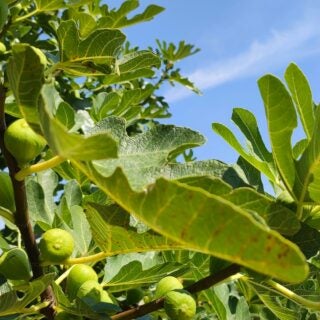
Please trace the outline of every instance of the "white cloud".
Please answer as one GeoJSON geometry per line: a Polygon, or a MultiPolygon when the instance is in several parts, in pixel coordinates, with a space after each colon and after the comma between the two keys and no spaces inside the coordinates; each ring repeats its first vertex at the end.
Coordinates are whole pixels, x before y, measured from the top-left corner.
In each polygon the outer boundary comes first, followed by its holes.
{"type": "MultiPolygon", "coordinates": [[[[285,63],[288,63],[298,58],[309,56],[320,52],[320,30],[318,26],[318,22],[314,15],[307,15],[305,19],[301,20],[298,24],[286,30],[278,31],[272,31],[270,37],[264,41],[254,41],[247,50],[231,58],[225,59],[198,69],[187,76],[202,90],[213,88],[230,81],[250,76],[257,76],[264,72],[271,71],[285,63]]],[[[177,86],[168,90],[164,95],[169,102],[180,100],[186,98],[192,93],[183,87],[177,86]]]]}

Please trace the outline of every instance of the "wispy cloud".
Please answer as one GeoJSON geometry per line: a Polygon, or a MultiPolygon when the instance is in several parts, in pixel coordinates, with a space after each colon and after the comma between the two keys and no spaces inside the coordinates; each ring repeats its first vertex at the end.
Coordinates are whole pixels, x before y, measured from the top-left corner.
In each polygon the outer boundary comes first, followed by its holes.
{"type": "MultiPolygon", "coordinates": [[[[247,50],[231,58],[221,60],[210,65],[205,65],[187,76],[202,90],[213,88],[230,81],[251,76],[259,75],[263,72],[271,71],[284,64],[296,59],[316,54],[320,52],[320,30],[318,26],[318,21],[314,15],[308,15],[297,24],[285,30],[276,30],[272,31],[270,37],[264,41],[254,41],[247,50]]],[[[186,98],[192,93],[185,88],[177,86],[169,89],[164,95],[169,102],[180,100],[186,98]]]]}

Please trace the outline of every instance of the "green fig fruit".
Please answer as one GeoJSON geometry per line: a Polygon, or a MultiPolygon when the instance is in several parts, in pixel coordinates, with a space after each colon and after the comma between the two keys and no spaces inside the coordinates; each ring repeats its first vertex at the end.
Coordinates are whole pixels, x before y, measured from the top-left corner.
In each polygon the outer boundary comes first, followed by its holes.
{"type": "Polygon", "coordinates": [[[0,206],[10,210],[12,212],[16,211],[15,210],[15,205],[13,189],[10,177],[8,173],[4,172],[0,172],[0,206]]]}
{"type": "Polygon", "coordinates": [[[140,302],[144,297],[144,291],[140,288],[135,288],[128,290],[126,294],[126,301],[128,305],[134,305],[140,302]]]}
{"type": "Polygon", "coordinates": [[[164,296],[167,292],[177,289],[182,289],[183,287],[181,282],[176,278],[172,276],[168,276],[166,277],[161,279],[158,283],[156,287],[155,295],[155,299],[158,299],[164,296]]]}
{"type": "Polygon", "coordinates": [[[26,253],[23,249],[18,248],[14,248],[1,255],[0,259],[0,273],[6,278],[10,280],[23,280],[28,281],[31,277],[31,270],[29,261],[28,257],[26,253]]]}
{"type": "Polygon", "coordinates": [[[40,135],[35,132],[31,128],[25,120],[26,119],[20,119],[13,122],[7,129],[4,134],[4,141],[5,145],[8,150],[18,162],[19,166],[24,166],[32,160],[41,153],[46,144],[46,140],[40,135]]]}
{"type": "Polygon", "coordinates": [[[87,265],[83,264],[78,264],[74,266],[73,266],[70,271],[67,277],[66,291],[68,295],[71,300],[75,299],[76,296],[79,289],[83,283],[89,280],[93,281],[98,282],[98,277],[94,269],[91,267],[87,265]]]}
{"type": "Polygon", "coordinates": [[[173,320],[189,320],[193,319],[196,313],[196,303],[192,296],[187,292],[183,290],[175,290],[167,293],[164,298],[164,308],[167,315],[173,320]]]}
{"type": "Polygon", "coordinates": [[[47,261],[51,263],[61,263],[71,256],[74,249],[74,239],[70,233],[62,229],[54,228],[47,231],[43,234],[39,244],[40,254],[41,252],[41,258],[43,261],[47,261]]]}

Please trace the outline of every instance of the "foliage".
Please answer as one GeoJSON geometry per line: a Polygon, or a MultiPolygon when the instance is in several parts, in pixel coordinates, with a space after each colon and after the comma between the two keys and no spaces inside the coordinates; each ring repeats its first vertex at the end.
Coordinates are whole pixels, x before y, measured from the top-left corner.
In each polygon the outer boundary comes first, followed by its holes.
{"type": "Polygon", "coordinates": [[[156,48],[139,49],[127,41],[122,29],[137,23],[147,22],[164,10],[161,6],[150,5],[141,11],[138,0],[127,0],[114,9],[98,0],[8,0],[0,2],[0,214],[5,222],[0,234],[0,246],[4,259],[13,249],[28,254],[23,266],[31,266],[33,278],[26,277],[13,279],[2,277],[0,289],[0,317],[7,319],[53,319],[55,314],[72,319],[168,319],[163,309],[164,299],[155,296],[155,285],[166,276],[179,277],[185,290],[192,294],[197,306],[195,319],[317,319],[319,309],[319,204],[319,107],[314,103],[307,80],[296,65],[291,64],[285,74],[286,85],[272,75],[263,76],[258,83],[265,106],[270,138],[271,151],[265,146],[253,114],[246,109],[234,108],[232,119],[246,137],[246,149],[226,126],[216,123],[212,126],[240,155],[237,165],[229,165],[217,160],[196,161],[190,149],[202,145],[206,140],[200,133],[188,128],[159,124],[161,118],[170,117],[169,107],[159,91],[164,83],[177,83],[199,93],[193,83],[181,74],[177,62],[198,52],[197,48],[182,41],[177,44],[156,40],[156,48]],[[4,142],[6,128],[17,119],[24,119],[32,129],[45,140],[46,147],[20,168],[11,150],[4,142]],[[56,263],[39,256],[38,244],[45,231],[60,228],[73,236],[74,242],[72,256],[56,263]],[[78,282],[71,286],[72,265],[90,268],[94,278],[88,279],[83,271],[75,277],[78,282]],[[299,122],[306,136],[292,147],[290,140],[299,122]],[[272,195],[263,190],[261,173],[269,180],[273,188],[272,195]],[[139,300],[139,309],[129,298],[134,289],[145,296],[139,300]]]}

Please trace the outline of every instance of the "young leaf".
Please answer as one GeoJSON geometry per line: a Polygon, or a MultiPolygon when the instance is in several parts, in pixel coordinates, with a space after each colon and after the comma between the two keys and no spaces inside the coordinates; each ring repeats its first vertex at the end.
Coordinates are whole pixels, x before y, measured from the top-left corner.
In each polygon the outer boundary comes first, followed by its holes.
{"type": "Polygon", "coordinates": [[[315,120],[314,111],[314,107],[311,90],[308,82],[305,76],[301,70],[295,64],[291,63],[287,69],[285,73],[285,78],[292,97],[294,101],[302,123],[305,132],[308,140],[310,140],[312,136],[314,128],[315,120]]]}
{"type": "Polygon", "coordinates": [[[221,124],[217,123],[213,123],[212,126],[213,130],[223,138],[248,162],[257,169],[263,173],[272,181],[276,181],[276,178],[273,171],[270,168],[268,164],[256,156],[249,153],[248,151],[244,150],[243,146],[241,144],[236,138],[232,132],[225,126],[221,124]]]}
{"type": "Polygon", "coordinates": [[[283,181],[290,192],[292,190],[295,179],[295,168],[293,158],[291,143],[292,134],[297,125],[297,118],[295,109],[290,95],[280,80],[272,75],[267,75],[259,79],[258,83],[261,95],[264,102],[272,150],[274,159],[283,181]]]}
{"type": "Polygon", "coordinates": [[[253,114],[248,110],[240,108],[233,108],[232,119],[246,137],[251,144],[254,152],[259,158],[265,162],[269,163],[273,163],[272,155],[267,149],[262,139],[258,126],[257,122],[253,114]]]}

